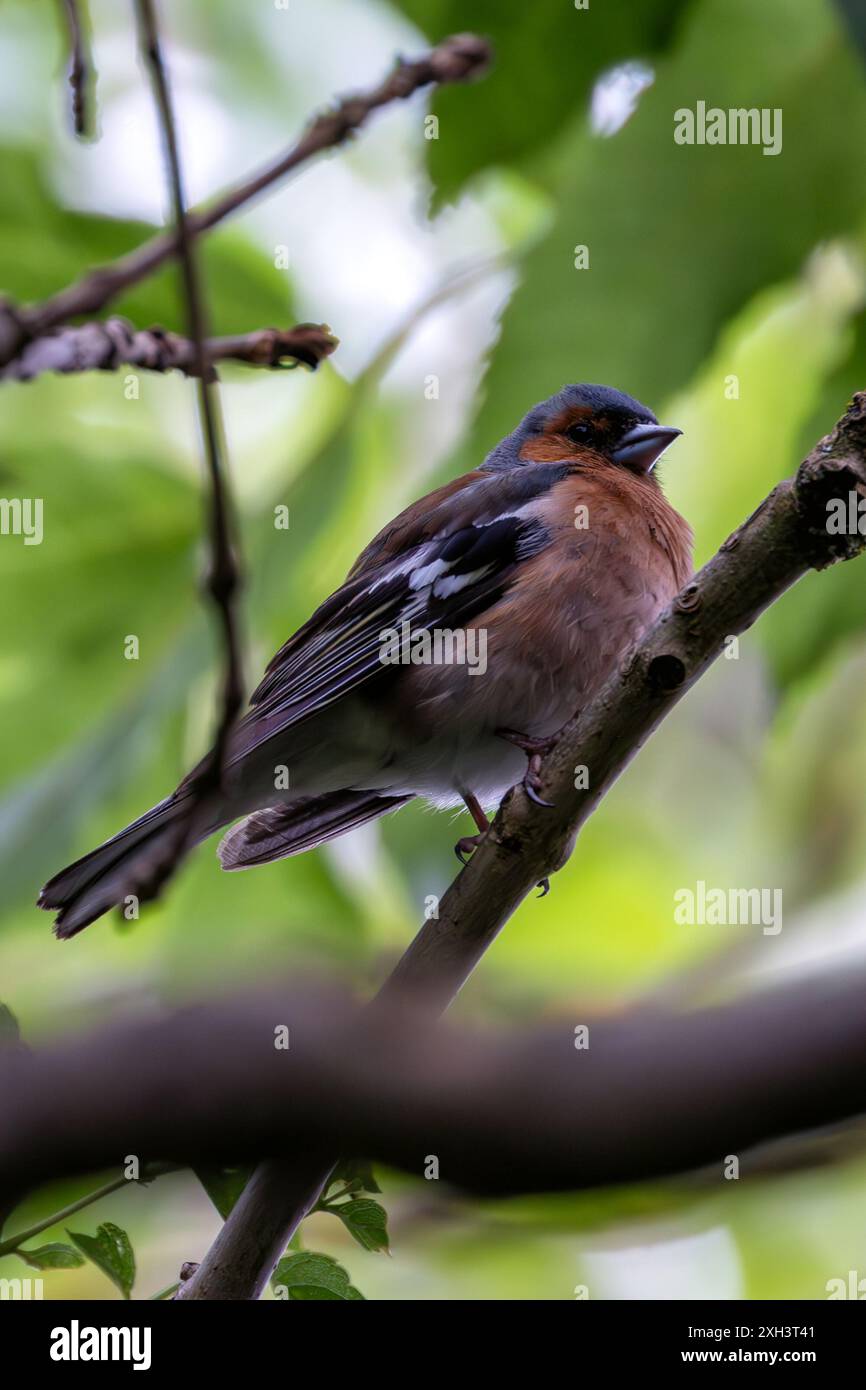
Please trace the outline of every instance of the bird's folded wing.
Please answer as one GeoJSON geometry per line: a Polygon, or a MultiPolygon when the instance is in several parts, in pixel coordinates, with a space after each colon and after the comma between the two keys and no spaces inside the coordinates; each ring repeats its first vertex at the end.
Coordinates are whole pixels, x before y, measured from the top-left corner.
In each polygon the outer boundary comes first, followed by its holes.
{"type": "Polygon", "coordinates": [[[330,596],[273,658],[251,700],[251,710],[238,727],[233,741],[232,761],[376,677],[396,669],[382,661],[388,635],[426,630],[460,628],[496,601],[507,589],[520,562],[543,549],[550,539],[547,529],[533,514],[533,502],[554,480],[543,477],[549,470],[540,468],[527,471],[521,487],[503,487],[503,479],[480,473],[468,475],[458,497],[452,484],[418,503],[382,533],[363,554],[344,585],[330,596]]]}

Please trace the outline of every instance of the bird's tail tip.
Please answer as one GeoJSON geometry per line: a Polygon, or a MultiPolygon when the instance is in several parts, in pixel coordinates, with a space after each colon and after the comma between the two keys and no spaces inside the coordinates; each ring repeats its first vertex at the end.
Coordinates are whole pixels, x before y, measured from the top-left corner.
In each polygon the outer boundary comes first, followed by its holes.
{"type": "Polygon", "coordinates": [[[70,939],[126,898],[136,882],[146,881],[155,860],[167,847],[167,839],[177,822],[176,801],[170,797],[105,843],[65,868],[48,881],[37,896],[36,907],[57,913],[53,926],[54,935],[60,940],[70,939]]]}

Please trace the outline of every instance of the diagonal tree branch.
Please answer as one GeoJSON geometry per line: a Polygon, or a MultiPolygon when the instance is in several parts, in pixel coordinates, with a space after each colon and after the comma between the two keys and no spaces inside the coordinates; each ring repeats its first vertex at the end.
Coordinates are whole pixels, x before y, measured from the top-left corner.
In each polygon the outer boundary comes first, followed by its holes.
{"type": "MultiPolygon", "coordinates": [[[[193,341],[156,326],[140,331],[125,319],[116,316],[79,325],[62,327],[26,344],[19,355],[0,370],[0,380],[29,381],[46,372],[77,373],[95,370],[114,371],[125,365],[162,373],[176,369],[188,376],[196,376],[196,351],[193,341]]],[[[207,361],[235,360],[252,366],[279,369],[303,364],[314,370],[339,344],[327,325],[304,323],[287,330],[263,329],[244,334],[206,340],[207,361]]]]}
{"type": "Polygon", "coordinates": [[[866,1076],[866,1018],[863,973],[790,984],[717,1007],[682,1014],[647,1010],[586,1020],[588,1048],[576,1050],[571,1015],[533,1031],[499,1035],[437,1025],[397,998],[373,1014],[330,990],[297,986],[201,1004],[158,1019],[117,1022],[84,1037],[64,1038],[15,1059],[0,1055],[4,1121],[0,1139],[0,1189],[17,1199],[43,1182],[118,1165],[118,1154],[171,1155],[175,1163],[238,1163],[294,1145],[310,1145],[321,1153],[338,1144],[420,1176],[428,1155],[436,1155],[442,1182],[496,1197],[521,1192],[569,1191],[672,1176],[715,1164],[720,1180],[726,1155],[757,1164],[746,1150],[813,1129],[846,1122],[863,1113],[866,1076]],[[274,1029],[289,1026],[289,1049],[274,1048],[274,1029]]]}
{"type": "Polygon", "coordinates": [[[723,651],[726,639],[743,632],[803,574],[857,556],[866,549],[866,533],[854,530],[838,533],[830,527],[830,502],[866,499],[866,392],[856,395],[834,430],[816,445],[793,478],[780,483],[686,587],[591,704],[568,723],[543,769],[541,797],[554,803],[551,810],[537,810],[519,787],[507,794],[490,834],[440,903],[438,920],[427,921],[398,965],[386,988],[420,985],[439,1006],[450,1001],[499,930],[541,878],[560,869],[571,855],[578,832],[648,737],[723,651]],[[576,768],[587,768],[588,788],[575,788],[576,768]]]}
{"type": "MultiPolygon", "coordinates": [[[[345,143],[366,121],[373,112],[394,101],[406,99],[427,85],[466,81],[483,73],[492,55],[487,41],[469,33],[448,37],[418,60],[400,60],[388,77],[370,91],[348,96],[313,119],[293,146],[272,163],[237,184],[203,208],[188,215],[186,226],[191,239],[209,230],[319,153],[345,143]]],[[[178,251],[176,233],[162,233],[106,267],[97,267],[41,304],[21,309],[0,302],[0,366],[17,354],[25,342],[80,316],[97,314],[115,298],[155,270],[178,251]]]]}
{"type": "MultiPolygon", "coordinates": [[[[866,497],[866,393],[857,394],[832,432],[813,449],[794,478],[780,483],[675,600],[600,694],[566,726],[543,770],[542,797],[554,803],[550,810],[537,809],[519,787],[506,795],[489,834],[440,901],[438,918],[426,921],[380,992],[380,1002],[410,992],[432,1013],[446,1009],[502,927],[539,880],[564,866],[580,829],[649,736],[722,652],[726,638],[744,631],[805,572],[858,556],[866,547],[866,536],[857,529],[837,534],[829,524],[829,505],[837,499],[845,506],[866,497]],[[575,769],[588,770],[588,789],[575,789],[575,769]]],[[[337,1154],[324,1163],[307,1151],[292,1159],[275,1159],[260,1165],[194,1276],[178,1291],[178,1298],[258,1298],[283,1249],[324,1185],[337,1154]]]]}

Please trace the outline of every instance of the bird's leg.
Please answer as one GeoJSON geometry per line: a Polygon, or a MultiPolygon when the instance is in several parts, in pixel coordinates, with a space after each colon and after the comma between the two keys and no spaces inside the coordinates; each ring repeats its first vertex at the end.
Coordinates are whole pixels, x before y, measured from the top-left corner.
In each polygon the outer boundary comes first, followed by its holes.
{"type": "MultiPolygon", "coordinates": [[[[545,808],[551,808],[553,804],[540,796],[540,770],[543,757],[551,751],[558,741],[559,733],[543,738],[538,738],[522,734],[516,731],[500,727],[494,731],[496,735],[513,744],[526,754],[528,761],[522,784],[527,796],[536,804],[545,808]]],[[[550,890],[549,878],[545,877],[536,885],[541,889],[539,896],[544,897],[550,890]]]]}
{"type": "Polygon", "coordinates": [[[528,761],[523,780],[523,787],[528,797],[539,806],[550,808],[554,804],[540,797],[540,771],[542,758],[553,749],[559,738],[559,733],[543,738],[536,738],[505,728],[500,727],[494,730],[496,735],[513,744],[526,754],[528,761]]]}
{"type": "MultiPolygon", "coordinates": [[[[471,793],[463,793],[463,800],[478,829],[478,835],[462,837],[454,846],[455,852],[461,863],[465,866],[469,857],[483,840],[490,827],[490,823],[477,798],[471,793]]],[[[545,877],[536,885],[541,891],[539,896],[544,897],[550,890],[549,878],[545,877]]],[[[544,806],[550,803],[541,802],[544,806]]],[[[543,755],[539,753],[539,758],[543,755]]]]}
{"type": "Polygon", "coordinates": [[[489,822],[477,798],[471,793],[463,793],[463,800],[477,828],[479,833],[473,836],[462,837],[454,846],[455,852],[459,860],[465,865],[468,861],[468,857],[478,847],[489,828],[489,822]]]}
{"type": "MultiPolygon", "coordinates": [[[[559,738],[559,732],[544,738],[532,737],[507,728],[499,727],[494,730],[495,734],[519,748],[526,754],[528,761],[522,785],[529,799],[542,807],[551,808],[553,804],[541,797],[539,791],[541,762],[543,757],[553,749],[559,738]]],[[[549,878],[545,876],[536,886],[541,890],[539,896],[544,898],[550,891],[549,878]]]]}

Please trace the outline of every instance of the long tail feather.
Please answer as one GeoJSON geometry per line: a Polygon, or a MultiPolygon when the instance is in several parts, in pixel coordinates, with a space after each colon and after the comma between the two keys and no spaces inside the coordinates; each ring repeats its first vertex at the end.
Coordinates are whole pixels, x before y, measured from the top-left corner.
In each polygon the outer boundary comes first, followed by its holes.
{"type": "Polygon", "coordinates": [[[57,874],[44,886],[37,901],[39,908],[59,911],[54,925],[55,934],[62,940],[71,937],[123,900],[132,882],[140,875],[146,876],[147,864],[154,862],[165,847],[183,809],[183,798],[171,797],[156,806],[111,839],[57,874]]]}
{"type": "Polygon", "coordinates": [[[225,870],[243,869],[300,853],[334,838],[360,825],[396,810],[411,800],[411,796],[383,796],[373,791],[353,791],[347,790],[316,797],[305,797],[287,805],[255,812],[229,831],[219,846],[218,855],[225,870]]]}

